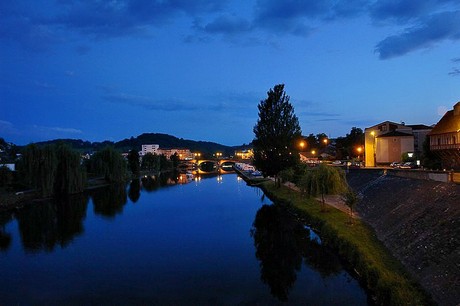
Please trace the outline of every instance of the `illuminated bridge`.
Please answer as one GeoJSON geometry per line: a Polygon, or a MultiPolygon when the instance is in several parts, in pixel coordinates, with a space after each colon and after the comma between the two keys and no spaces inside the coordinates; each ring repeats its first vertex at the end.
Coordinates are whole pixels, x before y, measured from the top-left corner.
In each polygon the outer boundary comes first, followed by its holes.
{"type": "Polygon", "coordinates": [[[182,162],[178,167],[183,168],[192,169],[198,172],[198,174],[217,173],[233,172],[233,167],[237,161],[230,159],[203,159],[201,160],[191,160],[186,162],[182,162]]]}

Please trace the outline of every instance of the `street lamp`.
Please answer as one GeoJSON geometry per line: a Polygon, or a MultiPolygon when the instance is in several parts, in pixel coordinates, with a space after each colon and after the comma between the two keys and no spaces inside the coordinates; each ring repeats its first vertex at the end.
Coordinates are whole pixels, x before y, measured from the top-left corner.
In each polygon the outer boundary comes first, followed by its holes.
{"type": "Polygon", "coordinates": [[[325,145],[326,147],[328,143],[328,138],[324,138],[323,141],[323,142],[325,145]]]}
{"type": "Polygon", "coordinates": [[[361,146],[360,145],[357,149],[358,154],[358,158],[360,161],[360,157],[361,153],[363,150],[361,146]]]}
{"type": "Polygon", "coordinates": [[[371,131],[371,133],[370,133],[373,138],[373,153],[374,167],[376,167],[376,159],[375,144],[375,140],[376,136],[375,135],[375,131],[371,131]]]}
{"type": "Polygon", "coordinates": [[[304,148],[305,148],[306,144],[304,140],[301,140],[299,143],[299,145],[301,149],[302,152],[304,148]]]}

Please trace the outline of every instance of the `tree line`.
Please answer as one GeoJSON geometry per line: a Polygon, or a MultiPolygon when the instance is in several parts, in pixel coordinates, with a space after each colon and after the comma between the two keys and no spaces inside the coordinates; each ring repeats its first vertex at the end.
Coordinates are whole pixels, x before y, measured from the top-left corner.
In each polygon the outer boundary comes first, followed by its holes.
{"type": "Polygon", "coordinates": [[[25,147],[16,166],[16,174],[5,167],[0,167],[0,187],[9,190],[22,190],[29,189],[36,190],[43,197],[59,196],[80,193],[86,188],[90,179],[102,178],[108,183],[124,183],[134,176],[139,176],[141,170],[155,173],[170,170],[177,165],[178,158],[173,156],[169,161],[165,156],[148,153],[141,160],[137,150],[130,150],[127,160],[116,150],[112,147],[107,147],[95,153],[88,159],[82,159],[80,153],[63,143],[40,146],[36,144],[31,144],[25,147]]]}

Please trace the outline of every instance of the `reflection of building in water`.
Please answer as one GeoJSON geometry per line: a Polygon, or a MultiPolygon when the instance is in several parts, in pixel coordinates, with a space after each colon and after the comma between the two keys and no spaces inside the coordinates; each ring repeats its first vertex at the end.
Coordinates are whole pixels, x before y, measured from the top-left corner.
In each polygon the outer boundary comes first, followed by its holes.
{"type": "MultiPolygon", "coordinates": [[[[180,184],[185,184],[189,183],[194,179],[194,175],[192,173],[188,172],[186,173],[180,173],[177,178],[177,183],[180,184]]],[[[172,184],[175,184],[175,182],[172,182],[172,184]]]]}

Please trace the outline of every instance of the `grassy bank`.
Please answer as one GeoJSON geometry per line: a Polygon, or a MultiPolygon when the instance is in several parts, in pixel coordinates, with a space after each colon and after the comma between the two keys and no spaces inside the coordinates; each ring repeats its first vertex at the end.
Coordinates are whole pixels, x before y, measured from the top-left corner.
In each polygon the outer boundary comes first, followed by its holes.
{"type": "Polygon", "coordinates": [[[336,250],[356,271],[364,284],[375,296],[378,305],[429,305],[434,304],[418,284],[413,281],[400,263],[396,260],[376,237],[371,227],[359,220],[354,220],[354,224],[350,225],[348,215],[330,206],[326,212],[321,210],[321,206],[315,199],[304,196],[283,186],[278,188],[271,182],[266,182],[261,185],[267,195],[276,203],[287,205],[307,220],[308,224],[319,231],[323,242],[336,250]]]}

